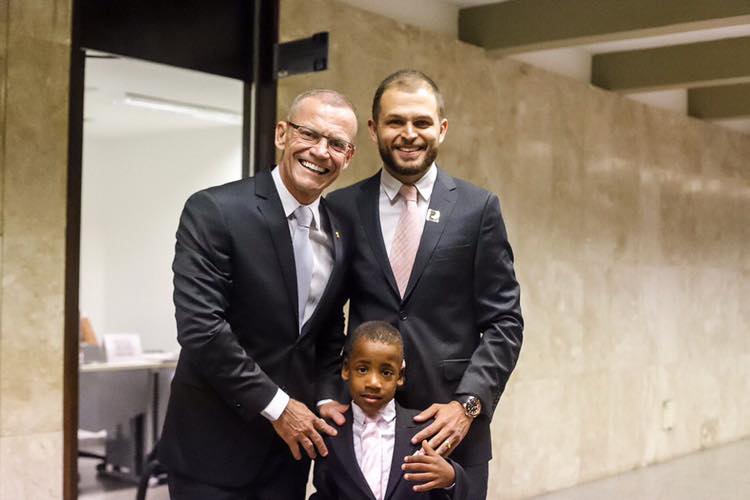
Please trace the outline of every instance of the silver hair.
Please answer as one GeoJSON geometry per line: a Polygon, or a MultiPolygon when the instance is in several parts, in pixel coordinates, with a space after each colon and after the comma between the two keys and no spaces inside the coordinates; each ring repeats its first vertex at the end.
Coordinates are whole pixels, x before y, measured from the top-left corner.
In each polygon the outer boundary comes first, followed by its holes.
{"type": "Polygon", "coordinates": [[[291,120],[299,107],[300,103],[306,99],[310,98],[314,98],[326,104],[333,105],[333,106],[349,108],[356,115],[356,109],[350,100],[342,94],[336,91],[328,89],[312,89],[297,95],[291,103],[287,116],[287,120],[291,120]]]}

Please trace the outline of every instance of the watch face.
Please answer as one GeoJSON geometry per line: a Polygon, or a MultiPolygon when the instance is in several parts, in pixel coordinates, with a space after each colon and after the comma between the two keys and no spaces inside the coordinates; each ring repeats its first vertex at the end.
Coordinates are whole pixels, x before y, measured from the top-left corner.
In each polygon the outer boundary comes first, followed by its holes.
{"type": "Polygon", "coordinates": [[[481,411],[481,402],[478,398],[474,397],[469,397],[466,402],[464,406],[467,414],[472,417],[475,417],[479,415],[481,411]]]}

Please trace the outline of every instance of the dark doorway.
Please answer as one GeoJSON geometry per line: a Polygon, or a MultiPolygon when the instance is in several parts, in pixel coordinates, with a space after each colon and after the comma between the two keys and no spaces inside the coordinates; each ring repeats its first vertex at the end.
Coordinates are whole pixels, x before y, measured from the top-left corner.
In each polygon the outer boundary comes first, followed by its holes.
{"type": "Polygon", "coordinates": [[[279,0],[219,0],[212,2],[197,0],[131,0],[127,2],[102,2],[98,0],[74,0],[70,85],[69,142],[66,253],[64,414],[64,499],[77,499],[77,440],[79,388],[78,372],[79,350],[79,293],[82,165],[83,147],[85,49],[89,49],[237,79],[244,84],[242,114],[242,173],[246,176],[255,172],[255,166],[272,166],[274,158],[272,132],[275,121],[276,83],[273,77],[273,47],[278,39],[279,0]]]}

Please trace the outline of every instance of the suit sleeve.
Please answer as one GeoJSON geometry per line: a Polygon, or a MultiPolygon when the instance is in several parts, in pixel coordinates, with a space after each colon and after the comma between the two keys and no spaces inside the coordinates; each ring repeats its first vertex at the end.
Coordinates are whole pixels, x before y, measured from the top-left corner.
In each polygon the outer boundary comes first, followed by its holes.
{"type": "Polygon", "coordinates": [[[308,500],[338,500],[339,498],[335,485],[329,476],[328,465],[326,458],[319,457],[314,461],[313,482],[316,492],[311,495],[308,500]]]}
{"type": "Polygon", "coordinates": [[[174,298],[179,343],[182,347],[181,360],[185,358],[221,396],[226,403],[248,420],[258,414],[272,399],[278,388],[241,346],[227,319],[227,313],[232,285],[232,256],[230,235],[219,205],[208,191],[200,191],[189,198],[182,213],[176,237],[175,257],[173,262],[174,282],[174,298]]]}
{"type": "Polygon", "coordinates": [[[482,333],[480,344],[474,352],[469,365],[456,391],[457,395],[473,394],[480,398],[482,405],[482,413],[491,417],[519,356],[523,335],[523,322],[520,305],[520,290],[513,268],[513,256],[502,217],[498,198],[493,194],[488,197],[482,213],[474,262],[474,299],[478,330],[482,333]]]}
{"type": "Polygon", "coordinates": [[[318,336],[316,351],[316,401],[331,399],[342,402],[342,390],[343,386],[340,375],[342,359],[341,353],[345,339],[344,328],[343,300],[339,298],[333,313],[318,336]]]}
{"type": "Polygon", "coordinates": [[[453,466],[455,473],[454,487],[449,490],[442,490],[445,494],[446,500],[468,500],[468,479],[462,466],[456,462],[450,459],[447,459],[449,463],[453,466]]]}

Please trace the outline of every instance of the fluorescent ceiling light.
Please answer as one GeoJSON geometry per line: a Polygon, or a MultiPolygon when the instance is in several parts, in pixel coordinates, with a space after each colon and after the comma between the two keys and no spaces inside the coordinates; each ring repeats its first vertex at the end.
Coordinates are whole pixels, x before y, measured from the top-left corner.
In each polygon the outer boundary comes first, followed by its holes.
{"type": "Polygon", "coordinates": [[[127,105],[155,110],[187,115],[197,119],[234,125],[242,125],[242,116],[234,111],[215,107],[205,106],[159,98],[133,93],[125,93],[125,98],[121,102],[127,105]]]}

